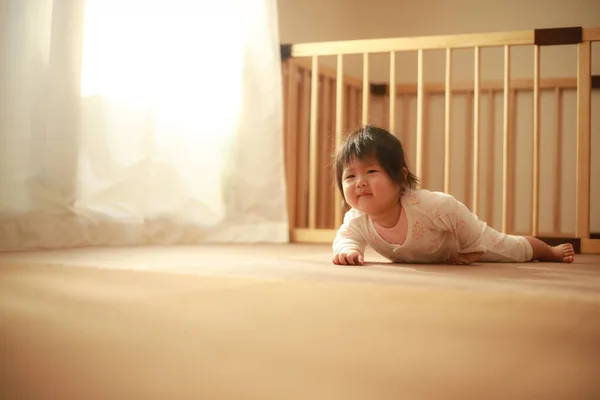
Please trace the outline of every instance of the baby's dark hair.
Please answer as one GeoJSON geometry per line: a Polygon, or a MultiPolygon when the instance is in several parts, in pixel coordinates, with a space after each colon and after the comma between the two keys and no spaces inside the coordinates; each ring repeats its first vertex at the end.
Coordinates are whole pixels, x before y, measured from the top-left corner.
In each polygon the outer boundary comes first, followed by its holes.
{"type": "Polygon", "coordinates": [[[407,164],[404,150],[400,141],[395,135],[384,129],[370,125],[366,125],[350,133],[343,141],[335,156],[335,178],[338,188],[343,195],[342,179],[345,166],[350,163],[351,159],[355,157],[360,160],[370,156],[374,156],[392,180],[400,186],[402,192],[408,188],[413,189],[419,185],[419,179],[409,171],[407,164]],[[407,172],[406,180],[402,170],[405,167],[407,172]]]}

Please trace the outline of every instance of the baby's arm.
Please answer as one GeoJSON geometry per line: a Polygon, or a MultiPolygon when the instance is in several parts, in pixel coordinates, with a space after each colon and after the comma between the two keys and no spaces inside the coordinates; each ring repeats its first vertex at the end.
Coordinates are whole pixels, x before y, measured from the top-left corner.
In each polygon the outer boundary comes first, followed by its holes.
{"type": "Polygon", "coordinates": [[[477,261],[484,253],[484,252],[479,251],[481,252],[467,253],[459,253],[451,257],[448,261],[453,264],[470,264],[477,261]]]}
{"type": "Polygon", "coordinates": [[[355,221],[353,221],[354,218],[352,210],[346,214],[342,225],[337,232],[336,237],[333,243],[333,263],[343,265],[350,264],[355,265],[364,263],[364,251],[366,247],[366,242],[355,221]]]}

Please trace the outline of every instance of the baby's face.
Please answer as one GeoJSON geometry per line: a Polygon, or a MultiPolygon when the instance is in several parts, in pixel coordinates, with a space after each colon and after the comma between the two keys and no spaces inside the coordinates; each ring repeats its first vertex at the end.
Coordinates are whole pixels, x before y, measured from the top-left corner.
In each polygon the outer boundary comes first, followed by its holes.
{"type": "Polygon", "coordinates": [[[353,157],[344,170],[342,178],[342,183],[344,194],[346,201],[351,207],[364,212],[369,215],[376,215],[386,211],[398,204],[399,196],[399,189],[375,158],[372,157],[359,160],[353,157]]]}

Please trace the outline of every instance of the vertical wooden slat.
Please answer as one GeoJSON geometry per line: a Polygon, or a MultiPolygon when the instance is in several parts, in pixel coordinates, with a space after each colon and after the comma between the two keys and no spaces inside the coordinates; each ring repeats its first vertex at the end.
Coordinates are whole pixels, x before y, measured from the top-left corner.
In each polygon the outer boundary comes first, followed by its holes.
{"type": "Polygon", "coordinates": [[[332,200],[330,197],[331,192],[327,186],[327,174],[329,143],[329,138],[332,132],[329,130],[332,114],[331,107],[331,91],[330,78],[324,76],[319,79],[323,89],[319,90],[320,103],[321,101],[320,110],[319,127],[318,139],[319,137],[318,164],[318,182],[317,203],[317,219],[319,228],[325,228],[328,216],[327,209],[328,205],[332,200]]]}
{"type": "Polygon", "coordinates": [[[362,102],[362,125],[367,125],[369,121],[369,100],[370,96],[369,63],[369,53],[363,53],[363,79],[362,102]]]}
{"type": "Polygon", "coordinates": [[[533,166],[532,170],[533,174],[532,203],[532,222],[531,232],[532,236],[538,236],[539,220],[539,188],[540,184],[539,180],[540,172],[540,114],[540,47],[536,45],[534,48],[534,53],[533,108],[533,166]]]}
{"type": "Polygon", "coordinates": [[[553,233],[557,234],[561,233],[562,196],[562,178],[561,174],[562,168],[562,141],[563,131],[562,126],[563,122],[562,113],[562,90],[556,87],[555,92],[555,130],[555,157],[554,180],[554,202],[553,225],[553,233]]]}
{"type": "Polygon", "coordinates": [[[318,57],[313,55],[312,60],[311,98],[310,129],[310,142],[309,181],[309,229],[315,229],[317,218],[317,171],[318,149],[318,106],[319,72],[318,57]]]}
{"type": "Polygon", "coordinates": [[[410,114],[409,116],[410,104],[410,97],[408,94],[404,93],[402,97],[402,130],[401,137],[402,143],[405,153],[408,153],[411,145],[410,138],[409,125],[410,119],[409,121],[410,114]]]}
{"type": "Polygon", "coordinates": [[[287,177],[288,205],[288,215],[290,228],[296,228],[297,198],[297,184],[298,171],[300,166],[298,162],[298,115],[299,99],[298,82],[298,70],[292,59],[287,61],[288,67],[286,81],[287,90],[286,97],[286,132],[287,144],[286,151],[287,169],[286,173],[287,177]]]}
{"type": "Polygon", "coordinates": [[[344,131],[349,131],[351,126],[351,117],[353,110],[350,103],[352,86],[348,84],[344,84],[344,95],[343,93],[344,101],[344,110],[346,110],[343,117],[344,121],[343,127],[344,131]]]}
{"type": "Polygon", "coordinates": [[[361,100],[363,99],[363,90],[362,86],[359,90],[358,87],[355,92],[356,98],[355,102],[356,102],[358,109],[357,113],[355,115],[355,126],[359,126],[364,123],[362,123],[363,103],[361,100]]]}
{"type": "Polygon", "coordinates": [[[352,113],[352,117],[351,119],[353,128],[360,127],[362,118],[361,111],[361,103],[360,99],[362,98],[361,94],[362,88],[353,87],[351,94],[353,105],[354,103],[355,112],[352,113]]]}
{"type": "Polygon", "coordinates": [[[576,238],[590,238],[590,173],[591,163],[590,159],[591,131],[591,42],[583,42],[578,44],[577,100],[577,162],[576,185],[576,238]]]}
{"type": "Polygon", "coordinates": [[[317,123],[317,141],[316,172],[316,198],[315,202],[316,206],[315,215],[316,222],[315,227],[317,229],[322,227],[322,217],[323,215],[322,210],[323,202],[322,181],[321,177],[322,165],[323,137],[324,123],[325,110],[323,108],[326,102],[324,100],[324,76],[323,78],[319,72],[318,90],[317,123]]]}
{"type": "Polygon", "coordinates": [[[488,224],[492,224],[494,213],[494,175],[495,153],[494,139],[495,135],[495,94],[493,90],[489,90],[488,95],[488,148],[486,158],[486,162],[488,166],[487,173],[487,216],[487,220],[488,224]]]}
{"type": "Polygon", "coordinates": [[[332,170],[334,163],[331,157],[336,152],[337,132],[336,134],[337,117],[336,112],[337,96],[336,79],[332,77],[328,80],[330,96],[328,97],[329,111],[327,129],[327,150],[324,156],[325,161],[324,174],[326,181],[326,185],[325,192],[327,193],[326,204],[325,206],[327,215],[325,220],[326,228],[331,229],[337,228],[335,225],[335,208],[336,192],[332,170]]]}
{"type": "Polygon", "coordinates": [[[444,157],[444,189],[445,193],[450,193],[450,186],[451,144],[451,131],[452,119],[451,115],[452,107],[451,108],[452,100],[452,84],[451,80],[452,74],[452,48],[447,48],[446,53],[445,87],[445,128],[444,157]]]}
{"type": "MultiPolygon", "coordinates": [[[[288,59],[281,62],[282,64],[283,104],[283,128],[284,150],[284,162],[286,186],[290,186],[290,173],[293,168],[290,164],[291,160],[290,155],[290,149],[292,145],[290,142],[291,133],[288,128],[289,124],[289,102],[290,70],[290,66],[294,59],[288,59]]],[[[290,222],[290,229],[293,229],[291,216],[293,212],[292,210],[291,197],[291,190],[286,190],[286,202],[288,218],[290,222]]]]}
{"type": "Polygon", "coordinates": [[[355,106],[353,93],[354,87],[350,84],[345,86],[346,91],[345,92],[346,105],[347,104],[345,116],[346,125],[345,130],[348,131],[352,130],[354,127],[354,122],[353,118],[355,111],[356,106],[355,106]]]}
{"type": "MultiPolygon", "coordinates": [[[[337,150],[341,145],[343,133],[343,129],[342,125],[344,118],[344,113],[343,100],[344,96],[343,61],[343,55],[337,55],[336,96],[336,117],[335,124],[336,122],[335,135],[335,149],[337,150]]],[[[337,229],[342,223],[342,197],[340,191],[335,189],[334,212],[334,224],[337,229]]]]}
{"type": "Polygon", "coordinates": [[[349,129],[354,129],[356,126],[356,116],[358,113],[358,106],[356,102],[356,90],[354,87],[350,87],[348,91],[348,101],[349,105],[348,110],[348,119],[349,129]]]}
{"type": "Polygon", "coordinates": [[[516,167],[516,139],[518,115],[517,114],[517,103],[516,99],[518,93],[516,89],[511,89],[510,99],[509,104],[510,104],[509,121],[510,124],[508,142],[509,142],[508,151],[508,197],[507,212],[509,217],[507,227],[510,233],[514,233],[515,210],[516,210],[515,204],[516,198],[515,194],[516,190],[516,167]]]}
{"type": "MultiPolygon", "coordinates": [[[[289,79],[288,81],[290,65],[294,59],[289,59],[282,61],[282,78],[283,98],[286,102],[288,97],[288,93],[289,79]]],[[[287,109],[285,106],[283,116],[284,127],[288,126],[287,125],[287,109]]],[[[284,136],[284,142],[287,143],[287,136],[284,136]]]]}
{"type": "Polygon", "coordinates": [[[383,97],[383,101],[381,102],[382,116],[380,120],[382,122],[372,122],[376,125],[380,125],[380,126],[388,129],[389,130],[389,94],[386,93],[383,97]]]}
{"type": "Polygon", "coordinates": [[[357,128],[360,124],[359,118],[361,119],[360,111],[361,107],[359,100],[360,90],[362,90],[355,87],[352,87],[350,93],[350,101],[353,107],[353,111],[350,116],[351,125],[353,129],[357,128]]]}
{"type": "Polygon", "coordinates": [[[396,65],[396,54],[393,50],[390,54],[390,73],[389,96],[389,128],[390,132],[395,132],[396,127],[395,126],[396,102],[396,65]]]}
{"type": "Polygon", "coordinates": [[[505,44],[504,49],[504,99],[503,122],[503,181],[502,204],[502,231],[507,233],[508,225],[508,172],[509,150],[509,139],[510,121],[509,121],[510,105],[510,46],[505,44]]]}
{"type": "Polygon", "coordinates": [[[473,121],[473,158],[472,191],[472,210],[474,214],[478,214],[479,210],[479,162],[480,118],[480,47],[474,47],[474,76],[473,121]]]}
{"type": "MultiPolygon", "coordinates": [[[[474,145],[474,135],[472,134],[474,121],[473,116],[474,112],[473,108],[474,100],[474,92],[469,92],[467,95],[467,103],[465,109],[466,114],[465,133],[466,142],[465,147],[467,149],[473,149],[474,145]]],[[[473,212],[473,202],[474,198],[473,193],[473,162],[475,155],[467,150],[467,154],[465,156],[466,160],[465,175],[465,201],[473,212]]]]}
{"type": "Polygon", "coordinates": [[[311,74],[308,69],[302,69],[302,79],[301,94],[298,99],[301,100],[299,132],[299,139],[300,143],[299,154],[300,161],[298,164],[299,168],[298,173],[299,177],[297,214],[297,227],[308,227],[308,206],[309,170],[305,167],[309,161],[310,116],[310,106],[311,74]]]}
{"type": "Polygon", "coordinates": [[[430,184],[431,179],[430,172],[430,157],[431,152],[429,151],[430,147],[430,118],[429,120],[430,112],[430,101],[431,97],[428,92],[424,92],[423,107],[423,135],[422,144],[423,148],[422,161],[422,184],[426,186],[430,184]]]}
{"type": "Polygon", "coordinates": [[[424,104],[424,89],[423,56],[423,49],[418,49],[418,66],[417,89],[417,119],[416,123],[417,127],[416,138],[416,173],[417,177],[421,178],[423,171],[423,126],[424,104]]]}

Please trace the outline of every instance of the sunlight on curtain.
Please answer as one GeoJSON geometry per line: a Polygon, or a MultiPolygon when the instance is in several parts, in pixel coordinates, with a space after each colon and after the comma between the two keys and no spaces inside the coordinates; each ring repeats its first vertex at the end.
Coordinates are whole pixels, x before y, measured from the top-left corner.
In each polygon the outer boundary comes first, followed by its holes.
{"type": "Polygon", "coordinates": [[[283,156],[281,72],[276,0],[185,0],[76,0],[64,2],[45,0],[7,0],[0,9],[0,123],[0,249],[50,248],[104,245],[181,244],[244,242],[288,242],[288,231],[283,156]]]}
{"type": "MultiPolygon", "coordinates": [[[[51,41],[52,0],[40,0],[33,4],[28,4],[14,0],[4,0],[0,6],[0,205],[0,222],[14,214],[34,211],[42,207],[47,209],[53,206],[53,201],[45,201],[49,196],[45,195],[32,198],[31,191],[36,189],[36,184],[43,180],[46,170],[42,154],[47,153],[38,150],[47,146],[42,132],[45,107],[44,90],[47,85],[43,75],[52,75],[49,69],[49,60],[51,41]],[[37,159],[35,166],[31,165],[33,157],[37,159]]],[[[55,98],[55,102],[60,102],[60,98],[55,98]]]]}
{"type": "Polygon", "coordinates": [[[82,96],[87,100],[83,122],[91,124],[84,129],[78,184],[79,209],[116,215],[124,214],[148,218],[172,215],[187,207],[185,221],[207,225],[216,224],[224,218],[223,182],[222,178],[225,146],[235,131],[240,109],[244,44],[240,18],[233,1],[157,1],[87,0],[86,6],[82,72],[82,96]],[[91,125],[96,113],[102,113],[106,128],[100,132],[91,125]],[[110,160],[98,152],[98,134],[104,138],[102,145],[109,148],[110,160]]]}

